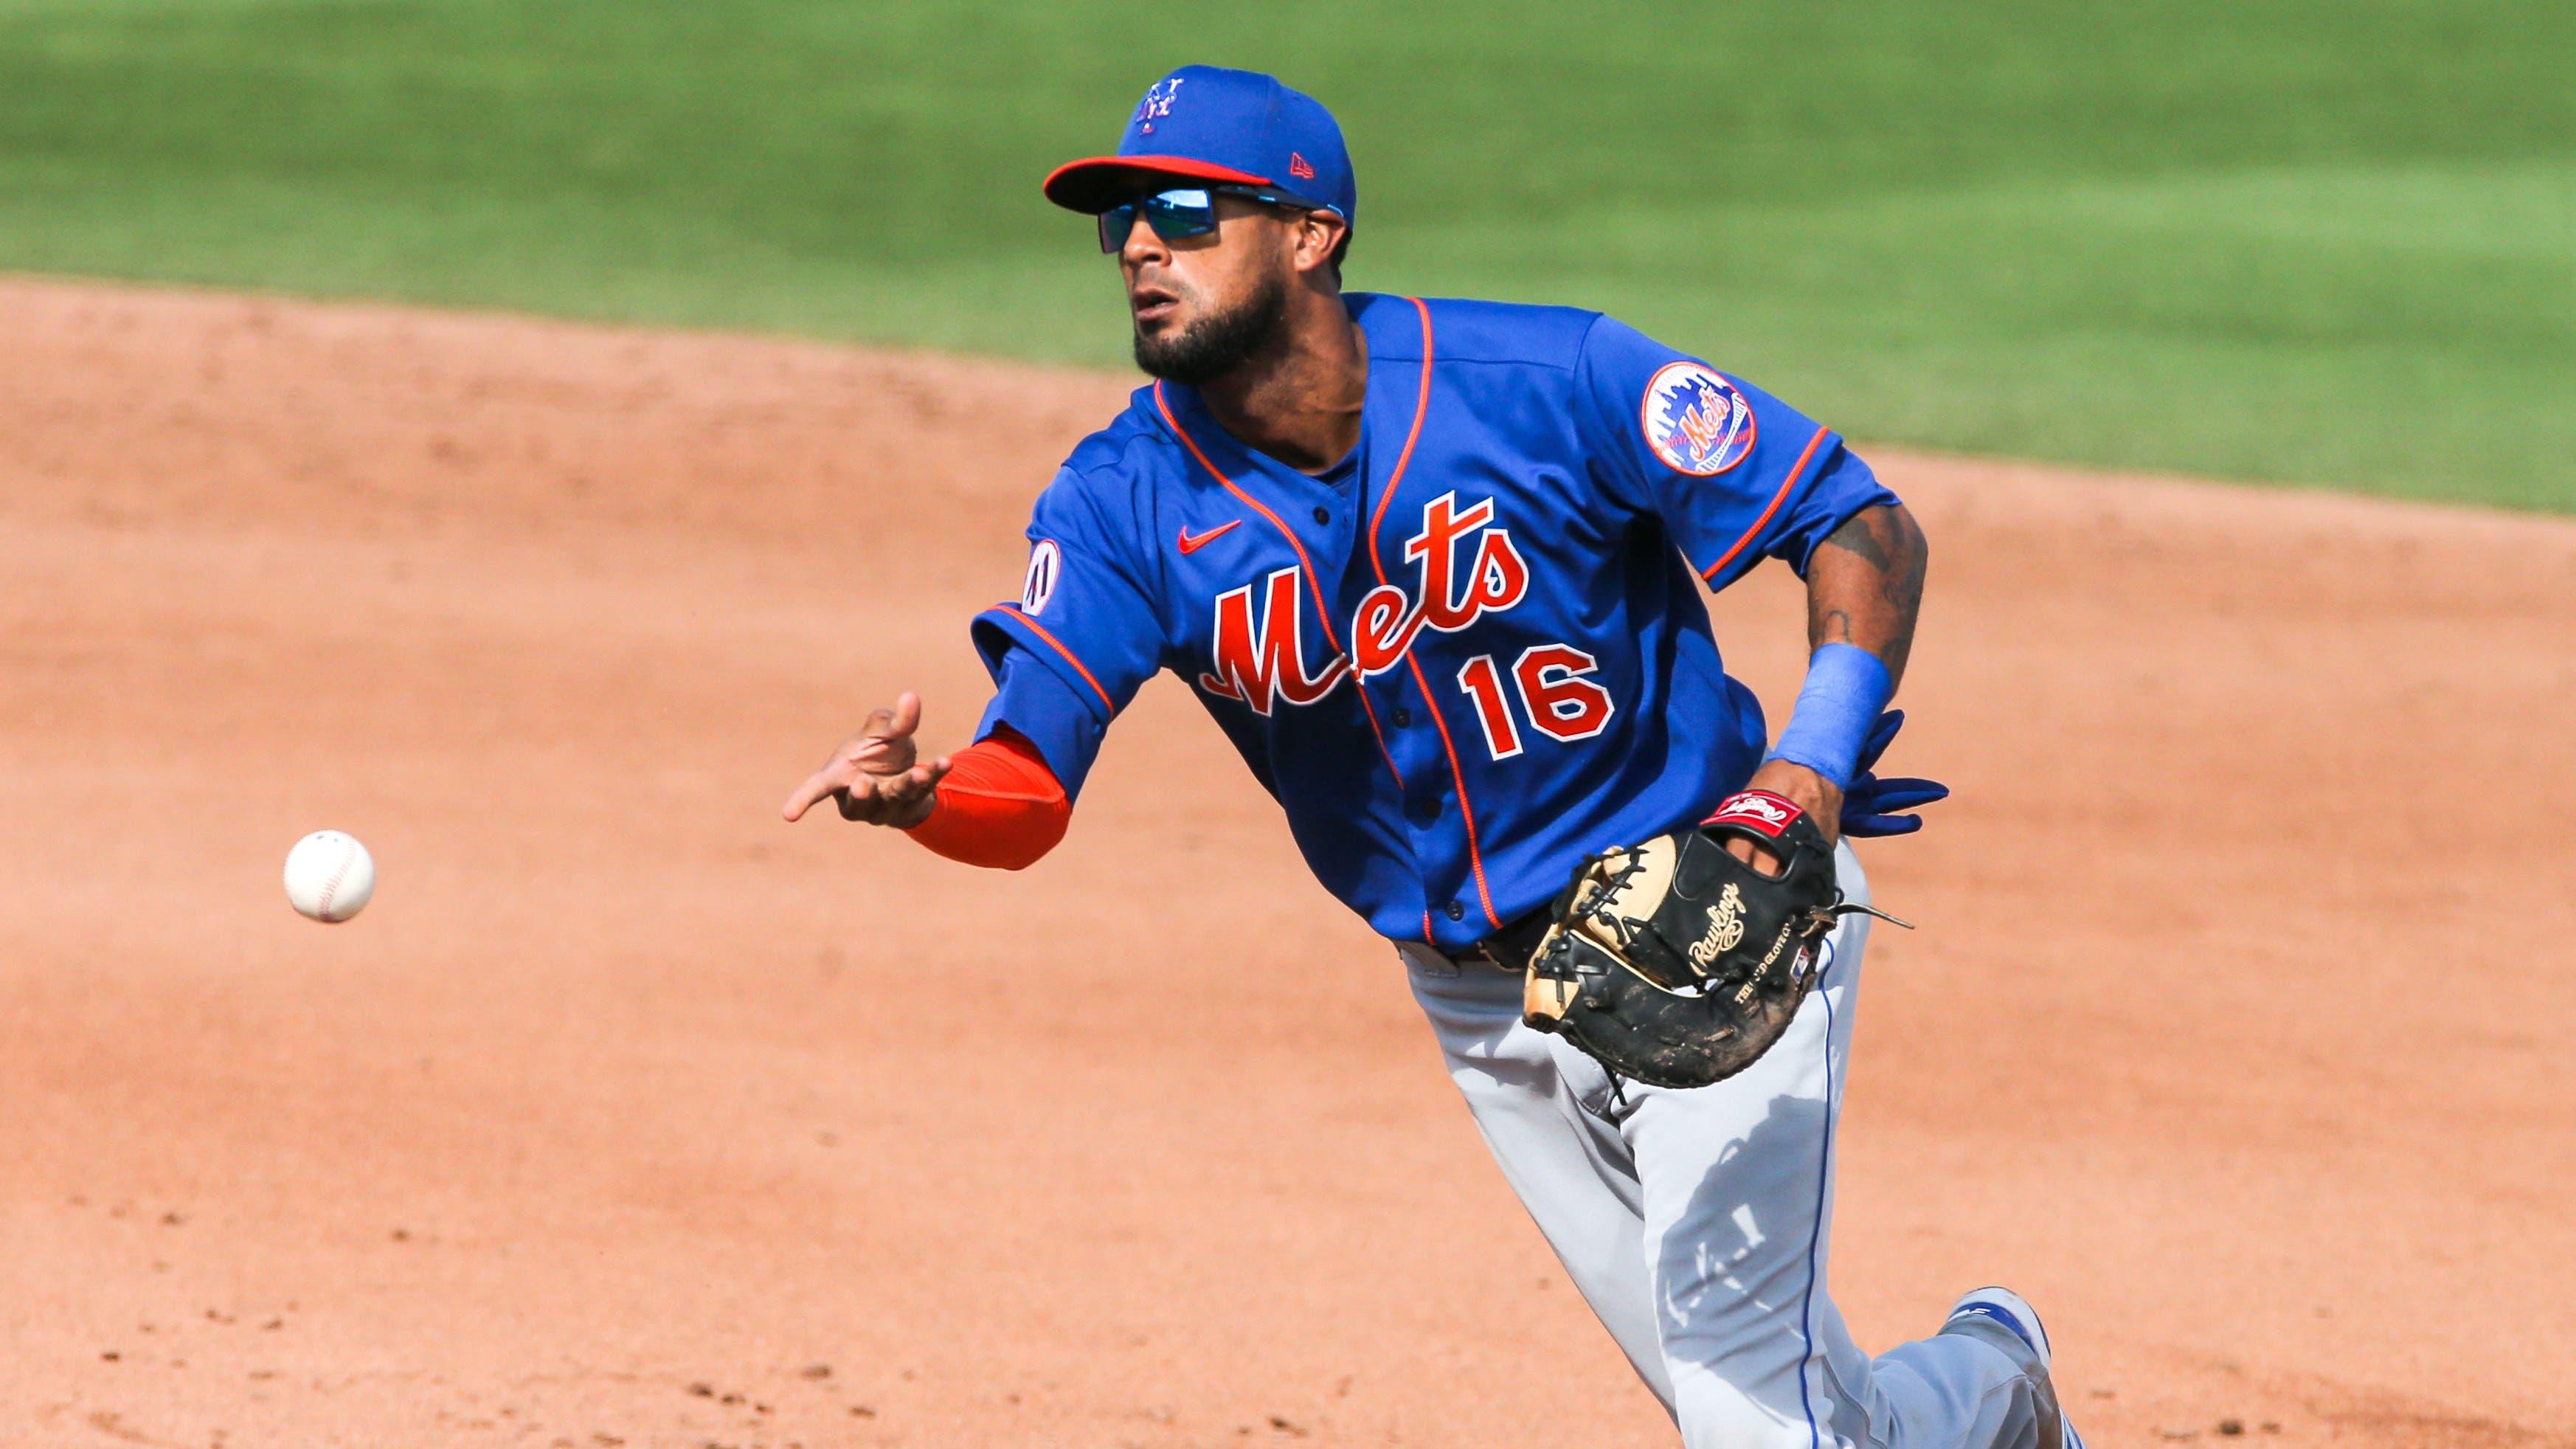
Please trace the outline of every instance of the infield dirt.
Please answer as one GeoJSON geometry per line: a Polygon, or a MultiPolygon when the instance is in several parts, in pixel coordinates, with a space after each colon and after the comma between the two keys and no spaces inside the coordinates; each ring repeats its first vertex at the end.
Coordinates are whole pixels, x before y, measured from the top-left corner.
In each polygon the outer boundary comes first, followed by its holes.
{"type": "MultiPolygon", "coordinates": [[[[1271,806],[1179,687],[1158,681],[1115,729],[1064,847],[1025,875],[978,873],[833,819],[781,825],[778,801],[873,704],[921,688],[933,746],[956,744],[987,693],[963,620],[1017,586],[1026,506],[1067,447],[1120,404],[1120,378],[729,337],[10,280],[0,290],[0,960],[0,1443],[77,1445],[1667,1444],[1670,1430],[1566,1284],[1484,1154],[1387,950],[1309,880],[1271,806]],[[381,865],[376,901],[345,927],[298,919],[278,888],[285,848],[320,826],[356,833],[381,865]]],[[[2049,1313],[2072,1406],[2096,1448],[2191,1439],[2399,1446],[2566,1446],[2576,1409],[2575,931],[2576,522],[1865,451],[1926,520],[1934,577],[1893,766],[1953,784],[1926,834],[1868,851],[1880,903],[1922,925],[1874,937],[1846,1120],[1832,1285],[1865,1346],[1921,1335],[1960,1288],[2008,1281],[2049,1313]]],[[[1803,654],[1795,581],[1775,567],[1717,604],[1731,661],[1778,707],[1803,654]]]]}

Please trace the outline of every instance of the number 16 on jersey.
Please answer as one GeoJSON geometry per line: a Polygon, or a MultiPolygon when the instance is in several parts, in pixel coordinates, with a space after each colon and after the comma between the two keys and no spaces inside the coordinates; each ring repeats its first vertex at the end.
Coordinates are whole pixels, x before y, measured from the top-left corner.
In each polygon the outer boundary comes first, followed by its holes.
{"type": "Polygon", "coordinates": [[[1492,654],[1476,655],[1459,670],[1458,683],[1472,701],[1491,756],[1499,761],[1520,755],[1523,745],[1511,695],[1516,692],[1520,712],[1537,731],[1564,742],[1594,737],[1606,727],[1616,708],[1607,691],[1589,677],[1598,666],[1594,656],[1562,643],[1536,645],[1522,652],[1507,672],[1512,689],[1507,692],[1506,673],[1492,654]]]}

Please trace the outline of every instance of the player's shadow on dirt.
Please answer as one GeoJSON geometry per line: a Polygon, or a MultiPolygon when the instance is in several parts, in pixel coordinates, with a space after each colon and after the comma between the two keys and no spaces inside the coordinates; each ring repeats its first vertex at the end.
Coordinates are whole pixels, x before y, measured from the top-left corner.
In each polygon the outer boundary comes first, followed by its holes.
{"type": "MultiPolygon", "coordinates": [[[[1666,1237],[1656,1258],[1658,1310],[1667,1358],[1703,1366],[1783,1425],[1803,1425],[1840,1407],[1841,1394],[1805,1395],[1800,1368],[1807,1354],[1808,1314],[1824,1302],[1821,1280],[1810,1294],[1810,1260],[1825,1244],[1821,1192],[1828,1128],[1827,1103],[1781,1094],[1749,1135],[1729,1145],[1693,1195],[1685,1217],[1666,1237]]],[[[1868,1425],[1832,1424],[1850,1442],[1865,1442],[1868,1425]]]]}

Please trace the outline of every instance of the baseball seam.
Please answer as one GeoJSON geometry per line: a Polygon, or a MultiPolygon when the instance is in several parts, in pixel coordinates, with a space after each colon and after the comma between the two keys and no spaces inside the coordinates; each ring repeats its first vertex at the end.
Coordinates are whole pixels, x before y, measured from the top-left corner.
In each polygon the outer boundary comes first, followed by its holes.
{"type": "Polygon", "coordinates": [[[351,840],[343,851],[339,861],[324,884],[317,901],[317,914],[326,921],[332,920],[332,901],[356,855],[355,842],[351,840]]]}

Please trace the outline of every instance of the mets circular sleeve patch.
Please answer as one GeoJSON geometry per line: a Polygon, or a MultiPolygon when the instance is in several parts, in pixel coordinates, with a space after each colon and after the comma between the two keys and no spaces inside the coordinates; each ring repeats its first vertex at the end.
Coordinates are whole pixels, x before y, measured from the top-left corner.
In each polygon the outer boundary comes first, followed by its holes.
{"type": "Polygon", "coordinates": [[[1660,368],[1650,380],[1641,407],[1641,426],[1645,440],[1658,458],[1676,471],[1697,476],[1713,476],[1739,465],[1755,447],[1756,425],[1751,403],[1737,386],[1711,368],[1693,361],[1677,361],[1660,368]]]}

